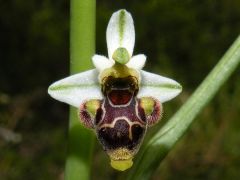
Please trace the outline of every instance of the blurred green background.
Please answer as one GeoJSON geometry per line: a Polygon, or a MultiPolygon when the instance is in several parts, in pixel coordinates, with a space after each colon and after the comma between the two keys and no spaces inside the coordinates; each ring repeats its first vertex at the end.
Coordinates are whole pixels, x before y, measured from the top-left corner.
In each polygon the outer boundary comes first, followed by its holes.
{"type": "MultiPolygon", "coordinates": [[[[52,82],[69,75],[69,1],[57,0],[26,1],[22,0],[0,0],[0,29],[1,33],[0,46],[0,180],[30,179],[41,180],[63,179],[63,175],[67,148],[68,114],[68,106],[50,98],[47,93],[47,88],[52,82]]],[[[165,114],[159,125],[149,130],[145,141],[167,121],[187,99],[217,62],[238,35],[240,31],[240,0],[204,0],[200,1],[186,0],[181,1],[173,0],[142,0],[122,1],[97,0],[96,53],[107,55],[105,36],[106,26],[112,13],[121,8],[125,8],[132,13],[135,22],[136,36],[136,42],[134,54],[143,53],[147,55],[148,59],[145,69],[174,79],[181,83],[184,89],[180,96],[164,105],[165,114]]],[[[153,180],[162,179],[238,179],[240,175],[240,67],[220,90],[212,102],[203,110],[184,137],[179,142],[162,163],[152,177],[153,180]]],[[[117,172],[110,168],[108,157],[103,151],[98,142],[96,142],[93,162],[92,179],[124,179],[123,174],[117,172]]]]}

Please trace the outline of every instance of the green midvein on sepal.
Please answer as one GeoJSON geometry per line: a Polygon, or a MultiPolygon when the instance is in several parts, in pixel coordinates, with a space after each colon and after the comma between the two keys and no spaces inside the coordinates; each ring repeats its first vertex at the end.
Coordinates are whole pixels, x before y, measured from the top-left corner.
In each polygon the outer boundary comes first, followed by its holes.
{"type": "Polygon", "coordinates": [[[164,88],[168,89],[172,90],[170,89],[174,90],[179,89],[181,91],[182,90],[182,86],[179,84],[166,84],[168,83],[164,84],[159,84],[161,85],[155,84],[145,84],[144,82],[139,85],[143,86],[147,86],[153,88],[164,88]]]}
{"type": "Polygon", "coordinates": [[[65,85],[54,85],[49,87],[48,91],[52,91],[65,90],[70,90],[68,89],[72,90],[70,89],[81,88],[96,87],[96,88],[100,85],[98,84],[73,84],[69,85],[67,84],[65,85]]]}
{"type": "Polygon", "coordinates": [[[119,19],[119,32],[120,40],[120,44],[122,44],[122,42],[124,34],[125,22],[126,24],[125,20],[126,14],[125,13],[126,11],[125,10],[121,10],[120,12],[119,19]]]}

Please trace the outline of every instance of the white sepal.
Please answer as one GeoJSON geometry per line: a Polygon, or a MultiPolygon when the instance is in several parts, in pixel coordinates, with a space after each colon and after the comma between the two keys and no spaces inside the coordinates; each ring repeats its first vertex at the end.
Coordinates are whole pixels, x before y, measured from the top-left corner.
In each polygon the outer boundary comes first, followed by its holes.
{"type": "Polygon", "coordinates": [[[109,60],[110,58],[112,61],[112,56],[114,52],[117,48],[122,47],[126,48],[128,52],[130,57],[132,56],[135,42],[135,32],[133,20],[131,14],[129,13],[125,10],[120,10],[116,12],[111,16],[111,17],[108,25],[106,35],[108,52],[109,60]]]}
{"type": "Polygon", "coordinates": [[[162,76],[144,71],[141,70],[140,72],[141,76],[141,81],[139,91],[137,95],[138,98],[145,97],[152,97],[157,99],[162,103],[170,100],[177,96],[182,90],[182,88],[180,84],[173,80],[162,76]]]}
{"type": "Polygon", "coordinates": [[[144,67],[146,60],[146,56],[144,54],[141,54],[133,56],[130,60],[126,65],[130,68],[131,68],[135,69],[140,70],[144,67]]]}
{"type": "Polygon", "coordinates": [[[89,70],[84,72],[73,75],[58,81],[52,84],[48,89],[48,93],[49,93],[51,97],[55,98],[55,99],[76,107],[79,108],[81,104],[85,101],[92,99],[102,99],[103,97],[100,86],[97,79],[98,75],[98,71],[95,69],[91,70],[89,70]]]}
{"type": "Polygon", "coordinates": [[[104,69],[112,67],[114,65],[114,61],[108,59],[104,56],[99,55],[95,55],[92,57],[92,61],[94,65],[99,72],[103,71],[104,69]]]}

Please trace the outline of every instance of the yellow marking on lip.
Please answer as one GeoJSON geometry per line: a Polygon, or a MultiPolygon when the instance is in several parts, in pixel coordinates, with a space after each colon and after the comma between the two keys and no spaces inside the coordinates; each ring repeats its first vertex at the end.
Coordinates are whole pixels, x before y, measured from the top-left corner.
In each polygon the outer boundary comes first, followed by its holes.
{"type": "Polygon", "coordinates": [[[132,151],[126,148],[120,148],[110,151],[107,152],[110,157],[111,161],[110,163],[113,168],[120,171],[124,171],[128,169],[133,165],[133,161],[132,160],[136,151],[132,151]]]}
{"type": "Polygon", "coordinates": [[[115,160],[111,159],[111,163],[110,163],[113,168],[120,171],[124,171],[132,167],[133,163],[132,159],[122,160],[115,160]]]}
{"type": "Polygon", "coordinates": [[[132,159],[134,155],[134,151],[132,151],[126,148],[122,147],[120,148],[118,148],[114,150],[108,151],[109,156],[111,157],[109,158],[115,161],[127,160],[132,159]]]}

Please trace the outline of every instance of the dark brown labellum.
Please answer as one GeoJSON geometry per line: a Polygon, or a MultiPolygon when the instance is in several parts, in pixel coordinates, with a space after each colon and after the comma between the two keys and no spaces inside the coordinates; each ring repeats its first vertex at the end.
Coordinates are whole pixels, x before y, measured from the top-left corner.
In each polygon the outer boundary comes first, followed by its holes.
{"type": "Polygon", "coordinates": [[[87,102],[81,106],[80,111],[80,116],[83,123],[86,127],[93,128],[95,129],[97,136],[104,149],[108,154],[112,160],[117,161],[131,160],[138,150],[143,139],[148,125],[152,125],[155,124],[161,115],[162,110],[161,107],[161,103],[154,99],[150,97],[145,98],[141,99],[137,99],[136,95],[138,91],[138,85],[135,77],[130,76],[125,78],[114,78],[110,76],[104,80],[104,84],[102,88],[103,93],[106,97],[102,100],[94,100],[87,102]],[[94,108],[89,108],[92,107],[91,102],[94,106],[94,108]],[[95,108],[95,111],[92,110],[95,108]]]}
{"type": "Polygon", "coordinates": [[[100,109],[102,109],[97,111],[95,122],[96,132],[99,140],[112,159],[127,159],[135,154],[138,149],[139,145],[142,141],[146,130],[146,118],[143,110],[140,106],[138,101],[135,95],[137,90],[136,86],[132,85],[134,80],[132,80],[130,76],[126,78],[116,79],[108,78],[110,79],[106,82],[109,87],[105,88],[106,98],[102,102],[100,109]],[[118,151],[120,149],[124,149],[125,155],[124,157],[121,153],[121,157],[114,151],[118,151]]]}

